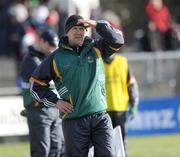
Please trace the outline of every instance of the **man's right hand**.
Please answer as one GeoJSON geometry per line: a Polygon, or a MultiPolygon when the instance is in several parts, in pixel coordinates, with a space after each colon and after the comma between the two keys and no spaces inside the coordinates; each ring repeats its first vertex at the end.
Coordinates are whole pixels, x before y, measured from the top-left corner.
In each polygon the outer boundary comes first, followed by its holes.
{"type": "Polygon", "coordinates": [[[66,114],[74,112],[73,111],[73,105],[68,102],[62,100],[58,100],[58,102],[57,102],[55,107],[57,108],[62,112],[66,114]]]}

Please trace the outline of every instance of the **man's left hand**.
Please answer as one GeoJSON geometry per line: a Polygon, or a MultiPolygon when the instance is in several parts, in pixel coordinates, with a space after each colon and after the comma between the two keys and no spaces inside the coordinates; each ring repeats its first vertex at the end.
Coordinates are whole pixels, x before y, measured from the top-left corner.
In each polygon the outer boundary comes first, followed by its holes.
{"type": "Polygon", "coordinates": [[[129,116],[130,120],[133,120],[135,118],[137,111],[137,106],[132,106],[134,107],[130,107],[129,110],[129,116]]]}

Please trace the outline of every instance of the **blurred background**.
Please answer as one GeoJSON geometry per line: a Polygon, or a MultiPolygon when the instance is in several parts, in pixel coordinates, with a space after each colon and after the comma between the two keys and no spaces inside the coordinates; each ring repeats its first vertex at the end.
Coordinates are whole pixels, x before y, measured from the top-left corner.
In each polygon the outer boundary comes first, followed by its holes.
{"type": "MultiPolygon", "coordinates": [[[[152,156],[157,157],[161,156],[166,157],[178,157],[180,153],[180,82],[180,0],[136,0],[134,1],[126,0],[36,0],[0,0],[0,108],[0,157],[29,157],[28,131],[25,118],[21,117],[19,113],[23,108],[20,86],[21,79],[19,76],[20,65],[23,57],[27,52],[28,46],[36,43],[38,34],[50,27],[57,32],[60,36],[64,34],[64,24],[66,19],[69,15],[77,13],[81,15],[86,19],[90,18],[96,20],[104,19],[108,21],[115,27],[123,31],[125,39],[125,44],[120,53],[127,57],[139,84],[141,98],[138,113],[135,119],[129,122],[128,130],[129,138],[128,146],[129,148],[129,157],[148,157],[152,156]]],[[[87,34],[95,38],[98,36],[94,30],[90,30],[87,34]]]]}

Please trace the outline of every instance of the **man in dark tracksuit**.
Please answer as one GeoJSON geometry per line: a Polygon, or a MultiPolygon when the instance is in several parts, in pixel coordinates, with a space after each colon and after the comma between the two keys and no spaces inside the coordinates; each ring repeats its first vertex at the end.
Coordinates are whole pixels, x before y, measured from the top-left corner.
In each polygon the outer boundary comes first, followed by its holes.
{"type": "Polygon", "coordinates": [[[44,61],[34,72],[31,79],[31,93],[38,101],[44,103],[44,106],[55,106],[61,111],[63,132],[65,139],[65,144],[68,157],[87,157],[90,143],[94,146],[94,153],[96,157],[114,157],[113,132],[112,124],[110,118],[106,112],[107,105],[106,104],[105,81],[103,61],[102,58],[107,55],[117,52],[124,43],[123,33],[111,27],[109,23],[104,21],[84,20],[80,15],[72,15],[66,20],[65,29],[66,35],[60,39],[59,48],[44,61]],[[102,38],[97,40],[94,40],[85,36],[86,28],[89,27],[95,28],[102,38]],[[61,98],[60,99],[53,93],[49,90],[49,87],[48,81],[54,80],[56,88],[61,98]]]}
{"type": "Polygon", "coordinates": [[[61,146],[62,144],[61,142],[62,134],[60,134],[62,131],[61,125],[61,121],[59,117],[59,112],[57,108],[53,107],[49,107],[41,106],[37,101],[33,100],[33,99],[30,93],[30,89],[29,80],[34,70],[42,61],[46,57],[54,50],[57,48],[58,41],[58,37],[56,33],[52,31],[48,30],[48,31],[43,32],[39,40],[39,45],[35,46],[31,46],[29,49],[29,53],[25,56],[22,62],[21,70],[22,84],[21,82],[22,88],[22,92],[24,104],[24,106],[26,109],[27,120],[29,129],[30,144],[31,152],[31,157],[60,157],[61,146]]]}

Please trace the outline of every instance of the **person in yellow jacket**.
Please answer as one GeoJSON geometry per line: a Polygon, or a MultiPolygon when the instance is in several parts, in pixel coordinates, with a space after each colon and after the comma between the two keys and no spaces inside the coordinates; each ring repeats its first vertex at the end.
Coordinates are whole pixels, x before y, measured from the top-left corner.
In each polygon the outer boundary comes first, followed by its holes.
{"type": "Polygon", "coordinates": [[[133,75],[132,71],[129,66],[127,58],[124,57],[118,54],[115,54],[106,58],[104,61],[105,73],[106,85],[107,105],[108,105],[107,110],[110,116],[112,121],[113,127],[120,126],[121,128],[122,135],[123,141],[125,148],[125,153],[127,157],[127,148],[125,143],[126,139],[126,129],[125,125],[127,120],[127,115],[128,113],[130,119],[134,118],[137,111],[137,107],[139,102],[139,91],[137,82],[134,75],[133,75]]]}

